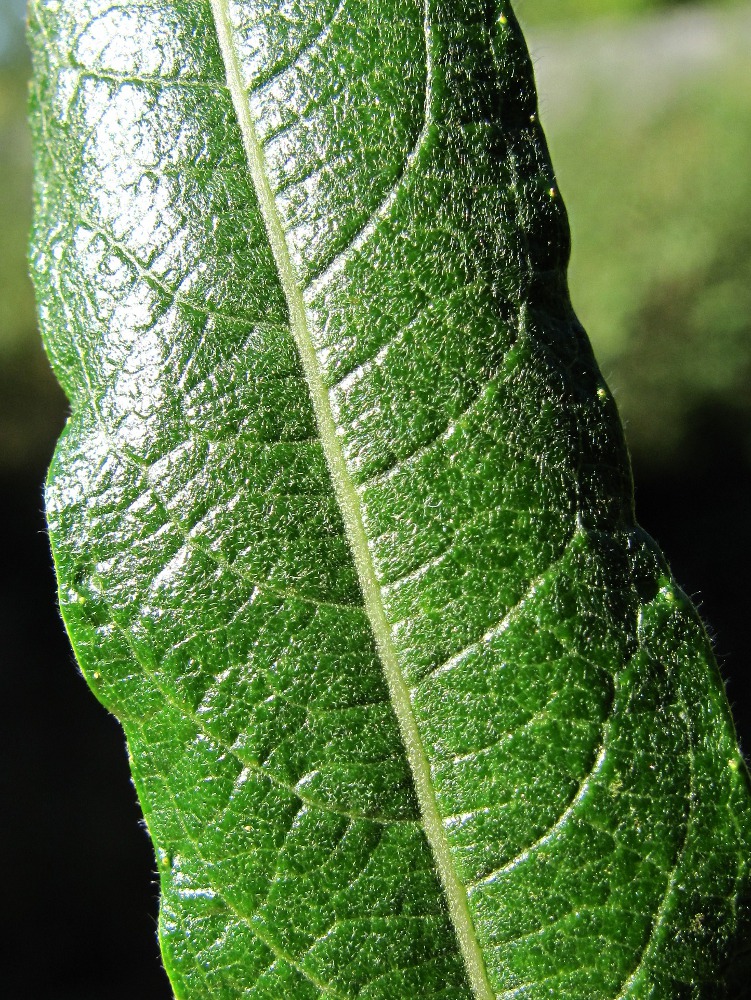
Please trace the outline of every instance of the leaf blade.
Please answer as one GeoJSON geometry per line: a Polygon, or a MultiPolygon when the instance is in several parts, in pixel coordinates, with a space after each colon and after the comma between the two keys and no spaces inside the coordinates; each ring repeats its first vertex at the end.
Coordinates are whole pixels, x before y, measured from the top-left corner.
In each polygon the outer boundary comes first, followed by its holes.
{"type": "Polygon", "coordinates": [[[338,432],[308,323],[305,304],[288,248],[287,239],[268,178],[263,152],[245,95],[242,78],[242,67],[235,48],[229,6],[226,0],[212,0],[212,7],[233,100],[243,136],[245,149],[289,309],[290,323],[306,375],[320,436],[357,570],[368,618],[375,640],[413,777],[424,830],[432,851],[447,898],[449,911],[463,955],[469,980],[475,995],[483,1000],[492,1000],[492,992],[468,907],[466,889],[458,877],[450,854],[435,796],[430,769],[392,638],[372,560],[359,502],[338,438],[338,432]]]}
{"type": "MultiPolygon", "coordinates": [[[[133,251],[111,260],[81,218],[85,199],[70,196],[78,176],[95,173],[115,225],[128,190],[130,158],[141,167],[141,150],[180,130],[176,118],[199,87],[195,72],[176,100],[151,81],[122,84],[96,71],[79,120],[67,125],[84,137],[97,110],[108,120],[94,132],[93,148],[67,140],[74,173],[55,164],[59,190],[45,191],[47,213],[68,223],[66,235],[79,249],[67,272],[71,301],[53,304],[66,310],[57,330],[74,329],[84,346],[62,345],[63,365],[78,376],[78,404],[52,475],[48,509],[62,587],[61,602],[80,658],[96,691],[126,724],[142,801],[162,857],[162,934],[167,964],[177,990],[233,996],[240,989],[340,995],[337,979],[363,987],[405,963],[415,988],[437,996],[461,996],[463,975],[423,834],[415,824],[411,785],[381,675],[360,609],[361,601],[329,487],[319,444],[308,442],[313,428],[307,392],[268,265],[260,275],[258,320],[237,297],[229,317],[226,302],[206,308],[198,295],[164,295],[164,280],[133,263],[133,251]],[[75,315],[105,268],[121,278],[115,309],[148,316],[137,332],[123,322],[110,327],[110,351],[120,350],[121,391],[111,385],[110,358],[84,336],[87,324],[104,333],[102,317],[91,307],[75,315]],[[321,863],[325,878],[292,877],[284,852],[290,825],[310,823],[308,812],[318,816],[320,843],[335,845],[342,817],[351,825],[347,848],[321,863]],[[127,397],[147,358],[149,371],[180,395],[181,406],[149,412],[144,436],[127,397]],[[328,920],[346,929],[356,916],[362,953],[332,970],[316,941],[328,920]],[[217,483],[239,483],[246,532],[257,544],[237,552],[218,513],[217,483]],[[187,606],[197,613],[208,595],[216,621],[206,636],[192,634],[175,619],[187,606]],[[323,904],[307,901],[318,922],[309,933],[299,925],[298,909],[328,879],[332,895],[323,904]],[[346,715],[353,710],[365,716],[357,721],[368,753],[353,749],[346,715]],[[230,943],[203,973],[201,954],[212,955],[212,935],[230,943]],[[406,926],[378,930],[391,907],[406,926]],[[111,170],[113,124],[120,143],[117,171],[111,170]],[[194,667],[198,663],[216,675],[209,689],[194,667]],[[285,416],[278,416],[279,384],[287,387],[285,416]],[[289,733],[304,724],[302,754],[289,733]],[[293,641],[297,662],[290,666],[284,648],[293,641]],[[354,851],[362,869],[351,890],[354,851]],[[246,385],[248,369],[260,375],[256,388],[246,385]],[[233,456],[236,443],[242,443],[245,468],[233,456]],[[233,684],[246,694],[244,701],[227,693],[233,684]],[[306,690],[300,667],[315,679],[306,690]],[[222,829],[224,811],[237,821],[222,829]],[[256,882],[272,893],[265,903],[256,882]],[[250,677],[242,665],[254,654],[250,677]]],[[[83,8],[67,12],[56,31],[78,41],[98,18],[83,8]]],[[[204,171],[231,188],[237,163],[217,144],[204,171]]],[[[184,174],[201,162],[202,132],[218,126],[201,116],[182,156],[184,174]]],[[[65,125],[60,87],[45,126],[65,125]]],[[[254,199],[246,184],[235,196],[238,216],[254,199]]],[[[41,240],[41,252],[53,256],[60,225],[41,240]]],[[[223,187],[217,187],[210,216],[221,217],[223,187]]],[[[195,44],[210,49],[209,23],[195,44]]],[[[299,831],[291,844],[302,854],[299,831]]],[[[114,16],[104,4],[98,19],[114,16]]]]}
{"type": "MultiPolygon", "coordinates": [[[[564,291],[569,236],[535,114],[531,69],[509,8],[500,21],[465,4],[406,6],[390,36],[373,10],[340,4],[301,49],[308,60],[322,43],[361,57],[352,35],[380,39],[369,58],[387,63],[420,35],[425,44],[400,145],[402,163],[350,204],[341,200],[342,177],[355,178],[391,152],[388,140],[360,150],[322,182],[272,105],[284,103],[280,76],[298,73],[244,45],[263,87],[272,143],[282,137],[291,174],[252,188],[240,181],[242,143],[223,87],[213,27],[204,21],[194,59],[172,58],[194,74],[172,103],[167,83],[101,69],[123,52],[96,49],[95,85],[80,123],[80,170],[109,212],[111,261],[96,241],[104,235],[74,207],[69,240],[85,258],[79,276],[69,262],[67,298],[100,328],[102,291],[148,313],[146,326],[115,327],[116,365],[103,364],[77,316],[65,315],[84,347],[67,348],[59,315],[51,349],[63,373],[78,373],[77,432],[69,431],[49,502],[66,615],[82,664],[108,663],[89,677],[126,692],[109,700],[124,719],[156,843],[183,845],[168,853],[162,926],[173,979],[198,995],[387,995],[416,988],[399,964],[419,957],[421,995],[466,996],[435,871],[418,823],[395,721],[383,698],[378,629],[395,648],[391,688],[410,686],[409,712],[429,755],[431,789],[444,823],[453,877],[468,890],[471,917],[493,987],[471,972],[475,995],[565,996],[664,995],[711,980],[734,922],[748,832],[748,787],[702,627],[669,580],[663,560],[633,523],[628,466],[616,416],[564,291]],[[352,921],[362,898],[327,897],[318,883],[270,870],[268,857],[284,858],[295,822],[310,811],[353,822],[364,841],[385,825],[389,859],[410,887],[397,894],[383,864],[366,893],[369,932],[357,937],[352,921]],[[199,260],[181,261],[180,229],[159,240],[169,218],[137,224],[129,186],[148,177],[150,145],[169,163],[156,128],[131,113],[139,99],[178,149],[183,177],[209,163],[195,191],[198,210],[169,189],[189,223],[187,245],[212,262],[213,282],[203,282],[199,260]],[[344,639],[359,635],[344,691],[366,714],[371,759],[355,764],[352,724],[322,725],[319,713],[353,651],[344,639]],[[263,817],[270,785],[276,797],[273,830],[248,830],[242,845],[254,871],[233,869],[225,816],[263,817]],[[203,640],[178,620],[187,606],[201,619],[200,595],[210,595],[213,626],[203,640]],[[242,673],[251,663],[254,682],[285,707],[269,723],[242,673]],[[713,795],[733,814],[739,844],[711,824],[713,795]],[[726,914],[709,931],[698,918],[721,886],[726,914]],[[296,361],[285,313],[298,322],[313,330],[296,361]],[[222,111],[209,119],[188,92],[206,86],[222,111]],[[243,385],[243,362],[263,379],[277,374],[287,389],[243,385]],[[343,440],[333,474],[349,483],[332,503],[331,441],[343,440]],[[229,925],[238,940],[217,964],[209,955],[229,925]],[[215,240],[206,224],[229,216],[241,231],[215,240]],[[288,192],[313,177],[322,197],[296,202],[288,192]],[[706,755],[698,777],[694,762],[710,733],[725,763],[706,755]],[[189,132],[192,112],[214,142],[208,154],[189,132]],[[426,903],[416,932],[403,917],[413,898],[426,903]],[[279,210],[276,236],[263,224],[264,200],[279,210]],[[221,671],[213,631],[224,636],[230,667],[221,671]],[[125,182],[107,169],[113,135],[125,182]],[[307,934],[293,919],[302,910],[321,925],[307,934]],[[329,422],[316,442],[313,417],[329,406],[329,422]],[[225,691],[245,684],[245,715],[225,691]],[[351,531],[353,496],[361,507],[359,543],[351,531]],[[392,908],[391,930],[383,929],[379,891],[392,908]],[[676,889],[687,885],[695,897],[681,914],[676,889]],[[240,272],[254,290],[243,299],[232,291],[240,272]],[[133,380],[157,373],[162,396],[133,380]],[[220,316],[228,300],[252,321],[220,316]],[[208,943],[188,968],[191,937],[208,943]],[[263,880],[277,896],[254,908],[263,880]],[[228,247],[234,281],[217,265],[228,247]],[[306,688],[324,660],[337,666],[306,688]],[[656,712],[668,715],[657,735],[649,731],[656,712]],[[637,834],[644,825],[657,832],[643,845],[637,834]],[[289,737],[305,716],[305,740],[289,737]],[[337,636],[325,658],[316,645],[337,636]]],[[[162,4],[127,14],[160,39],[193,8],[162,4]]],[[[94,4],[72,60],[98,20],[122,15],[94,4]]],[[[344,113],[361,116],[371,90],[368,75],[344,113]]],[[[318,132],[325,147],[353,129],[334,121],[318,132]]],[[[330,90],[316,83],[320,101],[302,122],[309,131],[330,90]]],[[[260,39],[281,38],[269,7],[260,39]]]]}

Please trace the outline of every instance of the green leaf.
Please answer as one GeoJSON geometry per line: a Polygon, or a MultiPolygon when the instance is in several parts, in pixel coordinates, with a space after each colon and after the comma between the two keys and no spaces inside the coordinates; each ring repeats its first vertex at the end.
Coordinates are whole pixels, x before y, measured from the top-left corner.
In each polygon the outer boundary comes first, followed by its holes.
{"type": "Polygon", "coordinates": [[[300,3],[247,0],[35,0],[31,12],[37,175],[33,261],[43,333],[73,411],[51,469],[47,504],[63,612],[79,662],[96,694],[124,723],[139,795],[157,851],[162,889],[160,931],[165,963],[178,997],[268,998],[657,998],[738,995],[748,928],[751,801],[725,695],[701,622],[633,516],[630,471],[620,423],[567,294],[568,226],[540,127],[529,57],[508,2],[334,0],[300,3]]]}

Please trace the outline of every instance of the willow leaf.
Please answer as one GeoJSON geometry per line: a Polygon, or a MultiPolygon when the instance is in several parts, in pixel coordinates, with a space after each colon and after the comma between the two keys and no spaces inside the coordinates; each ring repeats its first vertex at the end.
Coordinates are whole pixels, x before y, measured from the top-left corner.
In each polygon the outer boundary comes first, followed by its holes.
{"type": "Polygon", "coordinates": [[[487,0],[34,0],[31,17],[36,183],[33,265],[45,344],[73,408],[50,472],[47,506],[63,614],[82,670],[96,694],[124,723],[136,785],[160,862],[163,957],[178,998],[506,998],[582,1000],[739,995],[748,923],[751,802],[725,695],[702,625],[655,546],[634,521],[629,465],[617,413],[566,292],[569,229],[540,127],[530,60],[509,2],[487,0]]]}

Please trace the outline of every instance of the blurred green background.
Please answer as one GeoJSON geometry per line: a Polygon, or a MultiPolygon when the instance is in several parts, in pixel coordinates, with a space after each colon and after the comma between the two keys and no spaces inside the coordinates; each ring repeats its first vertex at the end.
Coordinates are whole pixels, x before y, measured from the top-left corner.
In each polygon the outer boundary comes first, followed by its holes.
{"type": "Polygon", "coordinates": [[[616,393],[636,464],[649,467],[691,462],[696,414],[717,406],[742,423],[747,457],[751,454],[751,10],[749,3],[713,2],[701,6],[645,0],[525,0],[518,4],[538,66],[542,115],[573,230],[571,285],[573,302],[592,339],[600,364],[616,393]],[[589,16],[598,10],[618,11],[621,16],[593,22],[589,16]],[[657,21],[647,13],[661,8],[657,21]]]}
{"type": "MultiPolygon", "coordinates": [[[[538,69],[542,118],[573,229],[572,297],[620,406],[633,456],[640,519],[662,544],[680,582],[698,600],[713,632],[746,750],[751,749],[751,693],[746,665],[749,636],[746,580],[751,547],[751,4],[746,0],[716,0],[699,5],[679,0],[518,0],[516,6],[538,69]]],[[[36,333],[32,293],[26,274],[26,245],[30,219],[30,150],[25,111],[29,67],[23,41],[24,0],[0,0],[0,490],[4,564],[0,613],[6,654],[0,679],[6,722],[1,735],[3,801],[15,803],[4,856],[31,859],[10,875],[5,941],[12,957],[4,994],[12,999],[169,997],[154,945],[155,900],[150,849],[138,823],[119,729],[88,694],[73,665],[56,613],[53,582],[41,515],[41,482],[66,412],[65,400],[50,373],[36,333]]]]}

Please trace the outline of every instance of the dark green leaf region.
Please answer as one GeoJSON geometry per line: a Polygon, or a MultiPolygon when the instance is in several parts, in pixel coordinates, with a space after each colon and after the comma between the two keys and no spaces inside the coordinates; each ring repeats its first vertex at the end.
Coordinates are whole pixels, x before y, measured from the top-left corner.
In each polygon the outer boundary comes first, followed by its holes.
{"type": "Polygon", "coordinates": [[[32,258],[43,335],[73,410],[50,471],[47,505],[63,615],[87,682],[125,726],[137,788],[157,853],[162,891],[160,934],[165,964],[179,1000],[410,1000],[655,1000],[743,995],[748,953],[751,800],[724,690],[702,624],[653,543],[634,522],[630,470],[619,418],[567,295],[569,230],[540,126],[530,60],[508,0],[35,0],[30,8],[37,196],[32,258]]]}

